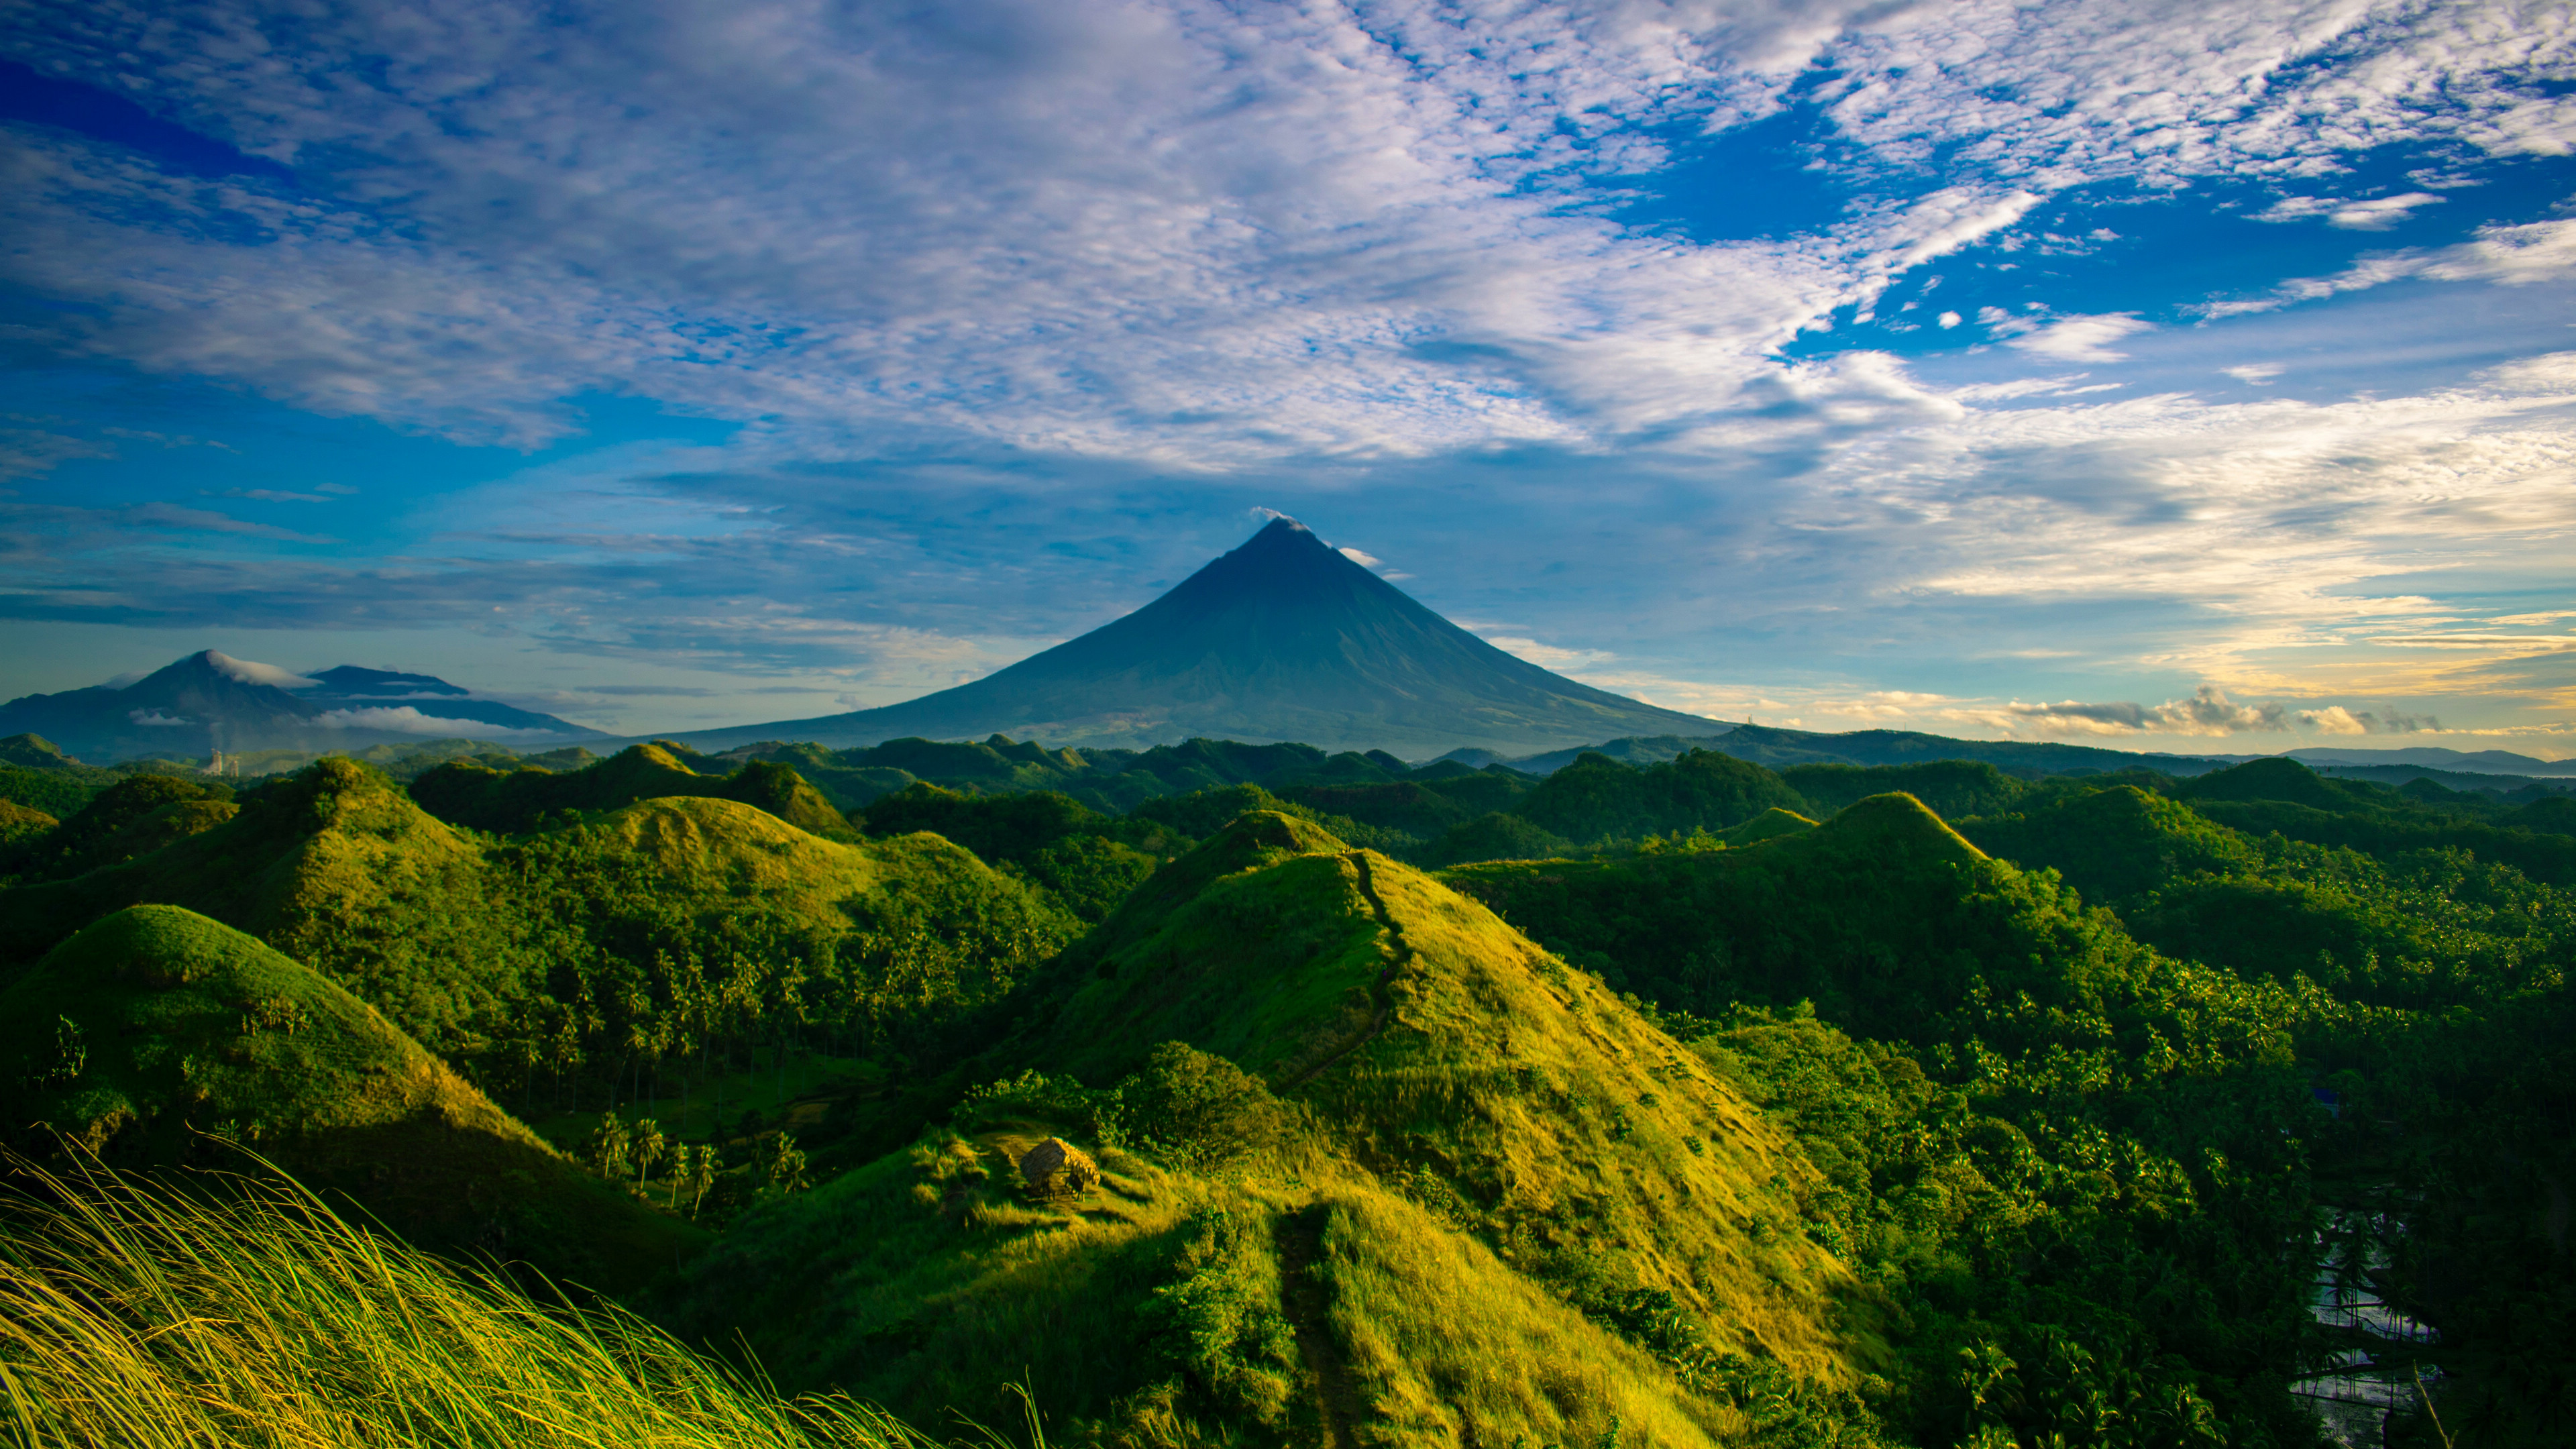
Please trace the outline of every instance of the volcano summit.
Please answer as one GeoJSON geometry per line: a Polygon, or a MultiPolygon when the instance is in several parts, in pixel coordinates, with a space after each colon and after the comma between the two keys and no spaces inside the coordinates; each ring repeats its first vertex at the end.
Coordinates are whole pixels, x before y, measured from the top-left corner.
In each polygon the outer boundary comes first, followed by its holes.
{"type": "Polygon", "coordinates": [[[1300,741],[1333,750],[1378,748],[1418,756],[1468,746],[1523,753],[1633,735],[1712,735],[1723,731],[1715,722],[1596,689],[1530,664],[1457,627],[1289,519],[1281,518],[1146,606],[1103,627],[965,685],[875,710],[694,733],[680,738],[714,750],[766,740],[812,741],[835,747],[863,746],[905,736],[952,739],[1004,733],[1057,745],[1146,746],[1194,737],[1300,741]]]}

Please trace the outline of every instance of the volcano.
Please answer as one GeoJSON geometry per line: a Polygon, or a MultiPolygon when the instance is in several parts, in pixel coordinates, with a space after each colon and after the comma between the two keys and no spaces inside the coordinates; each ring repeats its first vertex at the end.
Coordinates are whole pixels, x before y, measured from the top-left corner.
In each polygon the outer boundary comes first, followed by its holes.
{"type": "Polygon", "coordinates": [[[1142,747],[1197,737],[1306,743],[1334,750],[1375,748],[1415,756],[1464,747],[1530,752],[1633,735],[1717,735],[1725,726],[1578,683],[1506,653],[1441,617],[1290,519],[1279,518],[1142,609],[974,682],[875,710],[687,734],[682,740],[709,750],[774,740],[850,748],[902,737],[973,738],[999,733],[1057,744],[1142,747]]]}
{"type": "Polygon", "coordinates": [[[471,696],[468,690],[431,676],[344,666],[307,675],[205,649],[137,680],[56,693],[23,696],[0,706],[0,737],[30,732],[91,763],[146,756],[202,756],[214,751],[302,750],[320,752],[439,738],[489,740],[542,748],[603,738],[599,733],[550,716],[471,696]]]}

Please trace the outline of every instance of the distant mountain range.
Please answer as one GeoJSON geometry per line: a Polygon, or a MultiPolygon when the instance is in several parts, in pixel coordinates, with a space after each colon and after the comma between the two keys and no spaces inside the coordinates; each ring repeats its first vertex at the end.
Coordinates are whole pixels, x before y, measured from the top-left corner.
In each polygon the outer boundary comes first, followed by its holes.
{"type": "MultiPolygon", "coordinates": [[[[1144,608],[976,681],[881,709],[667,735],[709,754],[772,742],[850,750],[908,738],[951,741],[996,736],[1111,752],[1200,740],[1301,744],[1550,773],[1587,748],[1645,764],[1704,747],[1770,766],[1981,760],[2015,772],[2109,771],[2142,766],[2188,776],[2264,755],[2153,753],[2055,742],[1963,740],[1903,731],[1812,732],[1726,723],[1649,704],[1573,681],[1503,651],[1441,617],[1292,520],[1281,517],[1144,608]]],[[[342,666],[307,675],[206,650],[133,682],[20,698],[0,706],[0,735],[37,734],[88,762],[279,750],[318,753],[455,738],[541,750],[612,741],[605,733],[487,699],[433,676],[342,666]]],[[[2500,750],[2304,746],[2288,756],[2329,770],[2576,779],[2576,760],[2552,762],[2500,750]]]]}
{"type": "MultiPolygon", "coordinates": [[[[1777,769],[1802,764],[1873,766],[1914,764],[1943,760],[1985,761],[2005,770],[2056,774],[2146,768],[2187,776],[2218,769],[2243,758],[2140,752],[2046,742],[1965,740],[1912,732],[1881,730],[1821,733],[1745,724],[1695,738],[1673,736],[1623,739],[1588,747],[1627,763],[1646,764],[1672,758],[1691,748],[1710,749],[1777,769]]],[[[1583,750],[1569,749],[1513,758],[1468,748],[1443,756],[1475,767],[1498,762],[1525,773],[1546,774],[1566,766],[1583,750]]]]}
{"type": "Polygon", "coordinates": [[[1148,605],[1107,625],[963,686],[875,710],[678,735],[694,748],[717,750],[772,740],[848,748],[909,736],[952,740],[1001,733],[1063,745],[1146,747],[1200,737],[1254,741],[1298,741],[1333,751],[1379,749],[1420,757],[1464,746],[1523,753],[1631,735],[1712,734],[1724,726],[1578,683],[1517,658],[1447,621],[1290,519],[1281,518],[1148,605]]]}
{"type": "MultiPolygon", "coordinates": [[[[2388,749],[2309,747],[2286,751],[2287,756],[2314,765],[2385,766],[2415,766],[2451,772],[2562,777],[2576,776],[2576,759],[2549,761],[2502,750],[2463,752],[2437,747],[2411,747],[2388,749]]],[[[2256,756],[2234,756],[2230,759],[2250,759],[2256,756]]]]}
{"type": "Polygon", "coordinates": [[[439,738],[461,738],[550,747],[605,738],[599,733],[554,717],[475,697],[467,690],[432,676],[341,666],[306,676],[206,649],[133,682],[24,696],[0,706],[0,736],[34,734],[48,739],[72,756],[95,763],[157,755],[201,756],[274,750],[332,751],[439,738]]]}
{"type": "MultiPolygon", "coordinates": [[[[1645,764],[1670,759],[1691,748],[1711,749],[1777,769],[1802,764],[1885,766],[1944,760],[1986,761],[2008,771],[2058,774],[2147,768],[2178,776],[2191,776],[2270,756],[2261,754],[2186,754],[2134,751],[2050,742],[1965,740],[1913,732],[1882,730],[1824,733],[1748,725],[1727,726],[1720,735],[1623,738],[1587,747],[1628,763],[1645,764]]],[[[2396,772],[2398,779],[2512,776],[2556,779],[2576,777],[2576,760],[2553,762],[2503,751],[2461,752],[2431,746],[2380,750],[2318,747],[2285,751],[2287,756],[2329,773],[2396,772]]],[[[1526,773],[1548,774],[1570,763],[1583,749],[1564,749],[1519,757],[1465,747],[1442,756],[1473,767],[1499,763],[1526,773]]]]}

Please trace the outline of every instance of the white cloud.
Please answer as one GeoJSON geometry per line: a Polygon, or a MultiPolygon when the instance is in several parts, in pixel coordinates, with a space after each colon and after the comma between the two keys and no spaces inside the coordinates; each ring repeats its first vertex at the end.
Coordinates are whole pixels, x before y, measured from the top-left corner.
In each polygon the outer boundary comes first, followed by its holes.
{"type": "Polygon", "coordinates": [[[773,4],[727,14],[645,3],[557,30],[520,6],[463,4],[432,20],[366,4],[290,22],[215,3],[178,37],[146,6],[98,6],[40,57],[111,86],[141,79],[156,106],[297,166],[302,195],[157,175],[110,149],[24,134],[9,161],[16,282],[97,308],[64,345],[249,383],[304,406],[525,444],[576,425],[555,400],[582,391],[642,392],[793,431],[949,426],[1044,450],[1144,455],[1203,467],[1290,451],[1410,452],[1500,438],[1563,439],[1699,406],[1764,370],[1767,351],[1851,293],[1851,257],[1932,257],[1999,224],[2022,201],[1943,192],[1813,254],[1800,246],[1680,247],[1565,210],[1543,177],[1654,160],[1627,124],[1718,78],[1703,47],[1714,32],[1765,49],[1809,21],[1752,24],[1702,8],[1664,17],[1543,11],[1482,26],[1471,44],[1439,15],[1147,4],[1068,6],[965,0],[932,26],[900,14],[773,4]],[[133,57],[109,74],[86,70],[100,46],[133,57]]]}
{"type": "Polygon", "coordinates": [[[2221,372],[2249,385],[2260,386],[2267,385],[2281,374],[2284,369],[2280,363],[2251,363],[2220,368],[2221,372]]]}
{"type": "MultiPolygon", "coordinates": [[[[164,176],[118,149],[20,127],[0,147],[0,276],[51,304],[18,342],[158,376],[208,376],[313,408],[485,440],[537,443],[581,426],[566,396],[646,397],[746,427],[737,444],[635,465],[600,493],[511,484],[557,513],[455,530],[458,554],[366,574],[175,555],[298,534],[175,504],[45,515],[71,543],[147,526],[179,537],[104,588],[64,571],[26,586],[45,609],[180,611],[187,596],[318,618],[359,589],[404,618],[545,614],[551,643],[620,658],[850,669],[878,700],[983,672],[1156,576],[1024,602],[1002,565],[904,554],[905,606],[952,612],[912,631],[825,613],[891,605],[795,594],[825,559],[839,581],[910,527],[880,497],[1006,491],[1028,462],[1166,480],[1194,508],[1221,473],[1321,517],[1338,488],[1378,509],[1363,526],[1397,557],[1434,558],[1437,534],[1398,527],[1412,484],[1517,512],[1549,548],[1579,555],[1615,510],[1680,522],[1650,548],[1693,629],[1765,608],[1874,631],[1918,615],[2004,654],[1984,615],[2110,604],[2185,620],[2121,662],[2268,691],[2274,651],[2441,632],[2391,579],[2469,567],[2542,573],[2567,534],[2568,385],[2546,358],[2410,397],[2220,407],[2068,376],[1927,388],[1888,355],[1789,345],[1938,257],[2017,237],[2044,197],[2108,179],[2191,200],[2206,177],[2319,192],[2354,153],[2401,142],[2546,155],[2570,113],[2528,82],[2569,71],[2570,30],[2553,12],[2387,0],[2178,0],[2173,5],[1656,3],[1228,7],[1199,0],[967,0],[926,10],[767,0],[715,9],[644,0],[564,29],[499,0],[310,7],[99,0],[12,53],[297,168],[297,184],[164,176]],[[1674,137],[1771,113],[1794,85],[1821,99],[1864,196],[1842,221],[1781,239],[1698,242],[1607,220],[1589,182],[1654,176],[1674,137]],[[690,584],[648,617],[619,602],[638,559],[690,584]],[[1007,597],[1032,623],[960,625],[956,611],[1007,597]],[[782,475],[844,458],[869,471],[782,475]]],[[[2372,258],[2236,310],[2413,279],[2515,285],[2576,276],[2576,221],[2550,221],[2372,258]]],[[[2146,313],[1986,316],[2033,369],[2115,362],[2146,313]]],[[[2369,223],[2448,184],[2310,211],[2369,223]]],[[[1807,719],[1871,695],[1839,684],[1795,699],[1807,719]]],[[[30,424],[21,466],[65,456],[59,431],[30,424]]]]}
{"type": "Polygon", "coordinates": [[[73,459],[113,457],[116,450],[102,442],[43,428],[0,427],[0,481],[40,476],[73,459]]]}
{"type": "Polygon", "coordinates": [[[560,732],[541,729],[523,729],[472,720],[429,715],[412,706],[331,710],[314,716],[310,723],[325,729],[366,730],[451,738],[511,742],[531,742],[566,738],[560,732]]]}
{"type": "Polygon", "coordinates": [[[2016,188],[1999,196],[1986,196],[1968,188],[1951,187],[1916,200],[1885,241],[1899,243],[1899,249],[1886,268],[1891,275],[1949,254],[2017,222],[2044,199],[2039,193],[2016,188]]]}
{"type": "Polygon", "coordinates": [[[2576,351],[2562,351],[2521,359],[2482,371],[2477,377],[2478,383],[2501,394],[2576,395],[2576,351]]]}
{"type": "Polygon", "coordinates": [[[2082,734],[2155,734],[2199,736],[2278,732],[2288,728],[2285,709],[2278,705],[2251,706],[2237,703],[2215,686],[2202,684],[2191,698],[2174,700],[2151,706],[2134,703],[2009,703],[1999,719],[2010,726],[2043,733],[2082,734]]]}
{"type": "Polygon", "coordinates": [[[2125,176],[2164,185],[2212,175],[2302,177],[2331,170],[2336,153],[2403,141],[2453,139],[2495,153],[2561,154],[2575,132],[2566,98],[2533,95],[2528,78],[2566,73],[2576,37],[2557,14],[2495,3],[2410,6],[2388,0],[2304,0],[2259,6],[2236,0],[2189,0],[2160,6],[2032,5],[1972,1],[1899,12],[1877,24],[1859,23],[1827,55],[1841,78],[1835,112],[1846,134],[1889,157],[1930,159],[1945,147],[1966,149],[2006,175],[2053,187],[2073,177],[2125,176]]]}
{"type": "Polygon", "coordinates": [[[263,685],[292,690],[316,687],[319,682],[277,666],[234,658],[209,649],[204,656],[208,664],[218,672],[239,682],[263,685]]]}
{"type": "Polygon", "coordinates": [[[258,501],[279,502],[325,502],[332,501],[330,496],[319,492],[311,493],[278,490],[233,488],[224,490],[220,496],[258,501]]]}
{"type": "Polygon", "coordinates": [[[1547,669],[1560,672],[1595,668],[1616,658],[1612,653],[1598,649],[1578,648],[1571,649],[1547,645],[1526,637],[1503,635],[1485,635],[1486,641],[1499,649],[1547,669]]]}
{"type": "Polygon", "coordinates": [[[2019,379],[1985,384],[1974,384],[1952,389],[1948,396],[1965,403],[1978,403],[2010,400],[2060,392],[2089,374],[2078,373],[2051,377],[2019,379]]]}
{"type": "Polygon", "coordinates": [[[2464,630],[2430,633],[2375,635],[2373,642],[2400,646],[2471,650],[2489,654],[2499,650],[2550,651],[2576,646],[2576,635],[2562,635],[2464,630]]]}
{"type": "MultiPolygon", "coordinates": [[[[1407,456],[1509,440],[1581,446],[1690,419],[1771,378],[1779,345],[1909,269],[2010,228],[2054,190],[2104,179],[2308,174],[2357,148],[2440,137],[2500,150],[2546,149],[2564,110],[2516,80],[2566,63],[2568,36],[2487,6],[2320,0],[2284,7],[2211,0],[2123,12],[2099,6],[1647,3],[1234,8],[1202,0],[966,0],[925,13],[773,0],[718,11],[650,0],[550,26],[545,12],[489,0],[422,12],[382,3],[297,11],[210,0],[179,26],[145,0],[106,0],[65,14],[24,56],[296,168],[297,184],[162,176],[115,149],[22,130],[1,165],[9,279],[59,303],[57,347],[251,385],[304,406],[524,445],[578,426],[563,397],[637,392],[795,437],[809,455],[875,429],[955,428],[1025,447],[1215,469],[1292,455],[1407,456]],[[1801,75],[1826,73],[1830,120],[1879,169],[1951,158],[1831,228],[1782,241],[1693,244],[1625,229],[1565,203],[1595,177],[1653,173],[1675,120],[1717,128],[1772,112],[1801,75]]],[[[2052,356],[2109,358],[2123,321],[2065,317],[2015,344],[2052,356]]],[[[2337,204],[2361,226],[2430,195],[2337,204]]]]}
{"type": "Polygon", "coordinates": [[[2011,347],[2066,361],[2085,362],[2108,362],[2122,360],[2126,354],[2113,350],[2111,345],[2128,336],[2154,329],[2134,313],[2089,315],[2009,317],[1990,307],[1997,314],[1988,324],[1991,331],[2011,347]]]}
{"type": "Polygon", "coordinates": [[[2330,277],[2297,279],[2282,284],[2265,296],[2205,304],[2197,310],[2211,318],[2243,315],[2372,288],[2411,278],[2518,286],[2563,281],[2576,275],[2576,219],[2480,228],[2473,240],[2438,249],[2411,249],[2367,255],[2345,271],[2330,277]]]}
{"type": "Polygon", "coordinates": [[[2423,206],[2441,204],[2446,198],[2427,192],[2416,192],[2394,196],[2350,201],[2327,198],[2286,198],[2253,217],[2254,221],[2283,222],[2324,216],[2329,225],[2339,229],[2376,231],[2389,229],[2423,206]]]}

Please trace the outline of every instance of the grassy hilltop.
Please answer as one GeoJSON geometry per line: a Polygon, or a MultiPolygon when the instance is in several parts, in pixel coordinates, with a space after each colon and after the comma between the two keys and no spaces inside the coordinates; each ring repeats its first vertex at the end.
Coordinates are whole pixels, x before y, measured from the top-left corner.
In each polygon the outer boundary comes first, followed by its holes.
{"type": "Polygon", "coordinates": [[[18,885],[0,927],[0,959],[29,960],[101,914],[145,901],[181,905],[252,934],[350,986],[424,1043],[533,1103],[540,1084],[578,1108],[588,1073],[630,1076],[653,1065],[680,1079],[718,1043],[740,1052],[783,1031],[826,1031],[871,1044],[999,991],[1077,929],[1064,911],[935,836],[827,841],[751,804],[692,793],[552,816],[546,828],[508,837],[450,825],[430,814],[390,780],[349,760],[326,760],[205,815],[169,847],[68,878],[18,885]],[[779,1010],[809,989],[830,989],[830,1016],[779,1010]]]}
{"type": "Polygon", "coordinates": [[[1211,740],[1147,751],[1055,750],[996,737],[983,743],[632,749],[604,760],[444,750],[415,763],[329,759],[259,782],[85,768],[20,741],[0,742],[0,1125],[41,1156],[65,1134],[165,1178],[229,1160],[229,1135],[434,1252],[515,1256],[622,1297],[696,1342],[736,1346],[792,1390],[850,1390],[924,1425],[1019,1423],[1015,1383],[1034,1392],[1052,1441],[1079,1444],[2311,1445],[2318,1383],[2383,1382],[2396,1443],[2438,1443],[2412,1363],[2459,1443],[2549,1445],[2569,1435],[2563,1187],[2574,1172],[2576,827],[2563,796],[2331,778],[2279,759],[2198,774],[2014,775],[1987,761],[1761,764],[1689,745],[1576,755],[1550,774],[1211,740]],[[2441,1335],[2425,1349],[2313,1311],[2323,1292],[2381,1300],[2441,1335]]]}
{"type": "Polygon", "coordinates": [[[1885,1355],[1846,1269],[1797,1228],[1808,1169],[1793,1146],[1701,1061],[1594,983],[1572,975],[1486,911],[1405,866],[1278,813],[1251,813],[1164,869],[1101,928],[1013,1000],[1022,1032],[982,1061],[1031,1065],[911,1150],[746,1220],[690,1278],[684,1322],[755,1322],[763,1360],[798,1383],[844,1383],[918,1416],[1024,1370],[1046,1404],[1067,1415],[1143,1415],[1183,1435],[1326,1433],[1361,1442],[1592,1442],[1617,1422],[1660,1443],[1723,1443],[1750,1427],[1743,1413],[1683,1387],[1733,1354],[1757,1353],[1822,1386],[1849,1386],[1885,1355]],[[1109,1175],[1091,1192],[1054,1203],[1018,1191],[1014,1159],[1051,1136],[1098,1155],[1109,1175]],[[1594,1320],[1645,1303],[1668,1315],[1664,1339],[1642,1346],[1594,1320]]]}
{"type": "Polygon", "coordinates": [[[317,1189],[360,1194],[374,1213],[422,1246],[524,1259],[557,1276],[620,1292],[641,1286],[704,1244],[704,1233],[648,1210],[576,1167],[349,992],[255,940],[180,907],[143,905],[122,910],[76,934],[0,990],[0,1061],[23,1065],[0,1089],[0,1111],[32,1150],[43,1140],[20,1125],[38,1123],[114,1163],[237,1162],[214,1137],[243,1143],[317,1189]]]}

